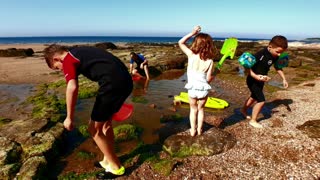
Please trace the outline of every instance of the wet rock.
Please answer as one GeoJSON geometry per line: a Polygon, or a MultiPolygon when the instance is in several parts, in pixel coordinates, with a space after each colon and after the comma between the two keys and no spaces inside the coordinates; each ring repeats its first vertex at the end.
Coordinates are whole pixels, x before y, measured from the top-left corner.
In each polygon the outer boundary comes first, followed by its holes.
{"type": "Polygon", "coordinates": [[[303,58],[299,57],[295,57],[297,58],[290,58],[288,66],[291,67],[296,68],[302,66],[303,62],[303,58]]]}
{"type": "Polygon", "coordinates": [[[0,137],[0,180],[3,176],[7,178],[3,178],[8,180],[8,177],[22,177],[28,179],[33,179],[39,175],[41,169],[44,169],[47,161],[57,157],[59,150],[58,151],[59,146],[58,145],[61,141],[63,130],[63,123],[58,123],[47,131],[40,133],[36,133],[44,128],[46,124],[46,120],[33,120],[29,119],[31,120],[14,121],[7,125],[0,130],[1,134],[0,136],[7,135],[6,137],[0,137]],[[19,171],[21,172],[16,176],[15,173],[19,171]],[[23,164],[19,163],[23,161],[23,164]]]}
{"type": "Polygon", "coordinates": [[[28,159],[28,158],[36,156],[45,156],[47,160],[50,160],[58,155],[58,151],[59,152],[57,144],[59,144],[63,132],[63,128],[62,123],[58,123],[55,127],[46,132],[41,133],[37,133],[29,139],[22,145],[24,153],[23,156],[24,159],[28,159]]]}
{"type": "Polygon", "coordinates": [[[22,149],[20,145],[4,137],[0,137],[0,179],[8,179],[13,178],[21,166],[19,162],[20,160],[22,149]]]}
{"type": "Polygon", "coordinates": [[[137,103],[145,104],[149,102],[148,101],[145,97],[141,96],[134,96],[136,97],[132,97],[132,102],[137,103]]]}
{"type": "Polygon", "coordinates": [[[157,107],[156,104],[150,104],[149,107],[154,109],[155,108],[157,107]]]}
{"type": "Polygon", "coordinates": [[[205,122],[216,127],[219,127],[222,122],[224,121],[225,117],[220,115],[207,115],[205,119],[205,122]]]}
{"type": "Polygon", "coordinates": [[[11,140],[17,142],[21,144],[24,144],[28,139],[32,137],[35,132],[39,132],[42,129],[47,125],[48,121],[47,119],[24,119],[22,120],[15,120],[7,124],[5,125],[7,126],[1,126],[0,129],[0,136],[6,137],[11,140]]]}
{"type": "Polygon", "coordinates": [[[0,166],[5,164],[9,164],[14,163],[19,161],[20,157],[21,150],[22,150],[20,145],[19,144],[12,141],[4,137],[0,137],[0,166]]]}
{"type": "Polygon", "coordinates": [[[307,134],[310,138],[320,138],[320,120],[310,120],[312,121],[308,121],[303,124],[299,126],[297,126],[297,130],[298,129],[302,131],[307,134]]]}
{"type": "Polygon", "coordinates": [[[98,43],[94,45],[95,47],[103,49],[117,49],[117,46],[114,44],[110,42],[104,42],[102,43],[98,43]]]}
{"type": "Polygon", "coordinates": [[[43,179],[45,174],[45,168],[47,164],[47,162],[44,156],[35,156],[37,157],[32,157],[28,159],[25,161],[16,177],[18,178],[16,179],[43,179]]]}
{"type": "Polygon", "coordinates": [[[18,57],[22,56],[26,57],[28,56],[32,56],[34,53],[33,49],[30,48],[24,49],[8,48],[10,49],[0,50],[0,57],[18,57]]]}
{"type": "Polygon", "coordinates": [[[13,119],[7,118],[1,118],[0,116],[0,126],[11,122],[12,120],[13,119]]]}
{"type": "Polygon", "coordinates": [[[178,163],[178,161],[173,159],[163,159],[151,165],[154,170],[159,173],[165,176],[171,175],[170,174],[174,168],[178,163]]]}
{"type": "Polygon", "coordinates": [[[170,107],[167,109],[173,112],[176,112],[178,110],[174,107],[170,107]]]}
{"type": "Polygon", "coordinates": [[[140,128],[137,126],[129,124],[123,124],[114,128],[115,143],[116,142],[120,142],[134,140],[139,138],[143,130],[144,129],[140,128]]]}
{"type": "Polygon", "coordinates": [[[315,85],[315,83],[307,83],[302,86],[314,87],[315,85]]]}
{"type": "Polygon", "coordinates": [[[170,115],[163,115],[160,117],[160,121],[161,123],[172,122],[178,122],[183,120],[184,118],[184,117],[180,115],[182,114],[177,113],[176,114],[170,115]]]}
{"type": "Polygon", "coordinates": [[[201,136],[191,137],[189,131],[170,136],[164,142],[163,146],[165,151],[169,153],[171,156],[178,157],[183,157],[196,155],[199,156],[209,156],[221,153],[226,151],[234,146],[237,140],[230,134],[224,131],[214,127],[204,132],[201,136]]]}
{"type": "Polygon", "coordinates": [[[20,163],[14,163],[12,164],[8,164],[0,167],[0,179],[6,180],[9,179],[14,179],[15,175],[19,169],[21,165],[20,163]]]}
{"type": "Polygon", "coordinates": [[[156,62],[155,62],[154,66],[161,71],[164,71],[172,69],[184,69],[187,62],[187,57],[183,55],[177,55],[179,56],[168,57],[164,59],[160,60],[156,62]]]}

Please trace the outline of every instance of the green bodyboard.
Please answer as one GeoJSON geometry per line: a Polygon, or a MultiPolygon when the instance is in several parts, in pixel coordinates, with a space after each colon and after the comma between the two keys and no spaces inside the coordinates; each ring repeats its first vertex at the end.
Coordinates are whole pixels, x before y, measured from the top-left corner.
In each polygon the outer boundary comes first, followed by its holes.
{"type": "MultiPolygon", "coordinates": [[[[226,101],[222,99],[212,97],[208,97],[207,101],[205,105],[205,107],[210,108],[219,109],[223,109],[229,106],[229,103],[226,101]]],[[[180,95],[178,95],[174,96],[174,100],[179,101],[186,103],[189,103],[189,97],[187,92],[180,92],[180,95]]]]}

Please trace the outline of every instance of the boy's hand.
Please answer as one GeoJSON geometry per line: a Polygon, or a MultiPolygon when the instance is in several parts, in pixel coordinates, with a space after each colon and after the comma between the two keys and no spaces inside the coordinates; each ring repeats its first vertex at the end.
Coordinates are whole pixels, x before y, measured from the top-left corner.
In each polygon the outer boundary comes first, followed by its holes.
{"type": "Polygon", "coordinates": [[[270,80],[271,78],[267,76],[263,75],[258,75],[258,80],[261,81],[266,82],[270,80]]]}
{"type": "Polygon", "coordinates": [[[73,130],[74,127],[73,122],[70,118],[67,118],[65,119],[63,124],[65,128],[69,131],[73,130]]]}
{"type": "Polygon", "coordinates": [[[143,68],[144,64],[141,64],[140,67],[140,69],[145,69],[143,68]]]}
{"type": "Polygon", "coordinates": [[[284,78],[283,82],[283,86],[284,88],[288,88],[288,84],[286,80],[284,78]]]}

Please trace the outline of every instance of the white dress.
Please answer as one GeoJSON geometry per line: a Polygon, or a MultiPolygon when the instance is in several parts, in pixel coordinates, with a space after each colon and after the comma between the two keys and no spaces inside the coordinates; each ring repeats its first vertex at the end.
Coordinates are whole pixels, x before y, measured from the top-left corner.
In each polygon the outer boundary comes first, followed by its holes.
{"type": "Polygon", "coordinates": [[[188,58],[188,62],[187,75],[188,81],[185,87],[188,91],[188,95],[193,98],[198,98],[198,99],[206,97],[211,87],[207,81],[206,76],[207,78],[207,73],[206,73],[210,65],[210,64],[214,62],[212,60],[208,60],[204,61],[200,59],[198,55],[193,55],[189,57],[188,58]],[[198,64],[198,66],[202,66],[202,68],[196,68],[196,64],[198,64]],[[197,62],[194,61],[199,61],[197,62]]]}

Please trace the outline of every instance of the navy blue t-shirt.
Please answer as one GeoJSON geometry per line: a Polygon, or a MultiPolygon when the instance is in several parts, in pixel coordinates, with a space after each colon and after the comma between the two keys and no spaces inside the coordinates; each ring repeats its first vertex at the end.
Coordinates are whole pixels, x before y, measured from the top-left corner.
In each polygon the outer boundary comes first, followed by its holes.
{"type": "Polygon", "coordinates": [[[267,75],[269,71],[271,66],[277,61],[278,57],[273,57],[269,51],[268,51],[267,47],[266,47],[259,51],[254,55],[256,59],[256,62],[252,68],[251,68],[256,74],[267,75]]]}

